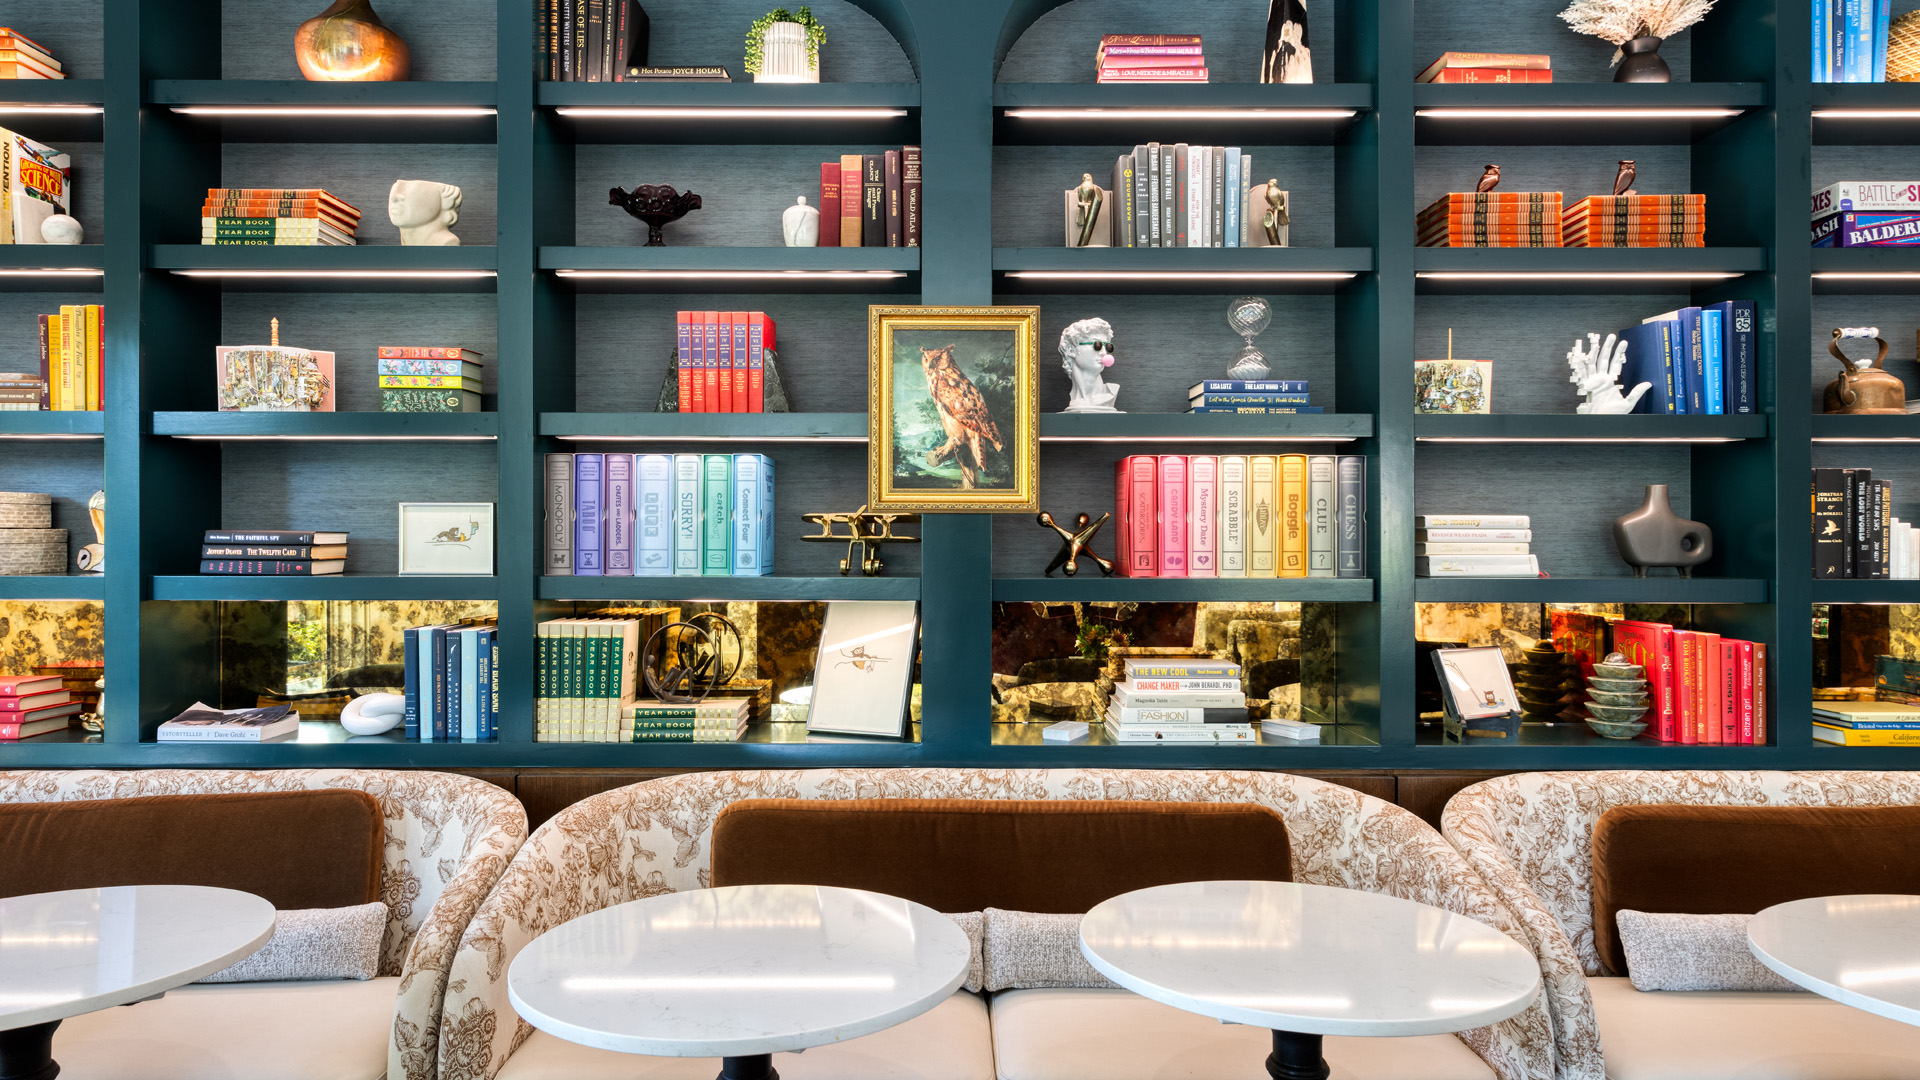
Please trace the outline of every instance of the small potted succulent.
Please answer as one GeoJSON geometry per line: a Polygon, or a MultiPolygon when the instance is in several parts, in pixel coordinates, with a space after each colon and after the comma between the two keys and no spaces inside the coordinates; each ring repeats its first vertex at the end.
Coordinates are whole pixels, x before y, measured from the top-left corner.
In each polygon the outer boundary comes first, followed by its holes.
{"type": "Polygon", "coordinates": [[[819,50],[826,37],[825,27],[816,20],[808,7],[800,7],[796,13],[780,7],[755,20],[746,34],[744,68],[758,82],[819,83],[819,50]]]}

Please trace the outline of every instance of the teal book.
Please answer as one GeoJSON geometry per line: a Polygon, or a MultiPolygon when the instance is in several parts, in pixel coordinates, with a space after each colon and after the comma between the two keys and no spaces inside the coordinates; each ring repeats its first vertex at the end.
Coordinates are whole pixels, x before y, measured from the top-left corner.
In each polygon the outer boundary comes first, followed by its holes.
{"type": "Polygon", "coordinates": [[[701,576],[701,520],[702,454],[676,454],[673,458],[673,488],[672,551],[674,576],[701,576]]]}
{"type": "Polygon", "coordinates": [[[702,552],[700,573],[704,576],[730,576],[732,567],[730,516],[731,497],[732,457],[726,454],[709,454],[704,457],[702,503],[702,552]]]}

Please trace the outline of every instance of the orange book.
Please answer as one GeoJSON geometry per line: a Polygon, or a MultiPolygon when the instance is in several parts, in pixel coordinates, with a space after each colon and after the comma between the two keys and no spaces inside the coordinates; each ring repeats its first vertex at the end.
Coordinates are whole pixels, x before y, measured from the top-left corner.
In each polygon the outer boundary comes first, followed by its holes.
{"type": "Polygon", "coordinates": [[[1674,630],[1677,682],[1675,697],[1677,727],[1682,745],[1693,745],[1699,743],[1697,721],[1698,650],[1697,634],[1689,631],[1674,630]]]}
{"type": "Polygon", "coordinates": [[[1278,577],[1308,577],[1307,544],[1308,515],[1307,500],[1307,456],[1298,454],[1288,454],[1278,457],[1279,477],[1278,491],[1280,526],[1278,542],[1278,577]]]}
{"type": "Polygon", "coordinates": [[[716,326],[718,346],[717,377],[716,381],[717,395],[710,400],[716,401],[715,412],[732,413],[737,411],[733,397],[733,373],[736,361],[733,352],[733,341],[732,326],[736,313],[728,310],[717,313],[716,326]]]}
{"type": "Polygon", "coordinates": [[[861,201],[863,190],[863,169],[862,154],[841,155],[840,162],[841,171],[840,234],[840,247],[863,247],[863,226],[861,201]]]}
{"type": "Polygon", "coordinates": [[[103,411],[103,405],[104,309],[102,305],[88,305],[86,309],[88,357],[86,368],[86,377],[88,400],[87,408],[91,411],[103,411]]]}
{"type": "Polygon", "coordinates": [[[1582,236],[1565,238],[1560,246],[1571,248],[1699,248],[1705,246],[1703,236],[1693,236],[1675,239],[1653,239],[1611,240],[1582,236]]]}
{"type": "Polygon", "coordinates": [[[65,78],[64,74],[51,70],[25,58],[25,54],[9,51],[0,53],[6,59],[0,59],[0,78],[13,79],[60,80],[65,78]]]}
{"type": "Polygon", "coordinates": [[[1752,644],[1753,656],[1753,705],[1754,725],[1753,744],[1766,745],[1769,739],[1770,713],[1767,696],[1769,685],[1766,669],[1768,646],[1756,641],[1752,644]]]}
{"type": "Polygon", "coordinates": [[[1696,719],[1699,743],[1709,745],[1722,744],[1721,717],[1722,707],[1720,689],[1720,635],[1702,632],[1696,634],[1698,641],[1698,677],[1696,681],[1696,719]]]}
{"type": "Polygon", "coordinates": [[[691,379],[695,353],[693,334],[693,312],[682,310],[676,312],[677,361],[676,365],[677,399],[678,410],[684,413],[696,411],[693,405],[691,379]]]}
{"type": "Polygon", "coordinates": [[[1421,81],[1433,84],[1512,84],[1553,83],[1553,72],[1549,69],[1498,68],[1455,68],[1440,72],[1430,79],[1421,81]]]}
{"type": "Polygon", "coordinates": [[[704,342],[704,362],[702,372],[702,385],[704,396],[704,408],[700,411],[717,413],[723,411],[719,394],[719,325],[720,313],[716,311],[703,311],[702,316],[702,330],[704,342]]]}
{"type": "Polygon", "coordinates": [[[752,407],[749,375],[750,367],[750,350],[749,331],[752,312],[734,312],[732,318],[731,331],[733,343],[733,411],[741,413],[759,411],[752,407]]]}

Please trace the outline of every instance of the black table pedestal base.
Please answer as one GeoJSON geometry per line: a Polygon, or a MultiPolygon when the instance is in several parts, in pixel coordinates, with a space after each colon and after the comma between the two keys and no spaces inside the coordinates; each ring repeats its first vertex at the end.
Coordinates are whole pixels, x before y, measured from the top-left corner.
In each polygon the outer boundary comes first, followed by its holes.
{"type": "Polygon", "coordinates": [[[54,1033],[61,1021],[56,1020],[40,1024],[0,1031],[0,1080],[53,1080],[61,1072],[58,1064],[52,1060],[51,1045],[54,1033]]]}
{"type": "MultiPolygon", "coordinates": [[[[778,1073],[773,1067],[771,1054],[763,1054],[737,1057],[723,1057],[722,1068],[717,1080],[778,1080],[778,1073]]],[[[1,1076],[0,1080],[11,1080],[1,1076]]]]}
{"type": "Polygon", "coordinates": [[[1329,1080],[1330,1070],[1322,1056],[1322,1035],[1273,1030],[1272,1035],[1273,1051],[1266,1060],[1266,1069],[1272,1080],[1329,1080]]]}

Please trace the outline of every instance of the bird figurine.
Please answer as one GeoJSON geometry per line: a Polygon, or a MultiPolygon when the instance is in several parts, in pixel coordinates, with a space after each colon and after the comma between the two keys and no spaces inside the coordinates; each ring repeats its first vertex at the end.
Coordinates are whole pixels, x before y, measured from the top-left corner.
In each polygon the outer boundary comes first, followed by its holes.
{"type": "Polygon", "coordinates": [[[953,356],[953,345],[936,349],[922,349],[922,366],[946,436],[946,443],[926,453],[926,464],[932,468],[953,457],[962,472],[962,488],[976,489],[984,463],[984,445],[991,445],[996,452],[1004,451],[1002,438],[979,390],[960,368],[953,356]]]}
{"type": "Polygon", "coordinates": [[[1632,185],[1637,173],[1635,160],[1623,159],[1618,162],[1618,169],[1614,183],[1613,192],[1614,196],[1633,196],[1637,194],[1632,185]]]}
{"type": "Polygon", "coordinates": [[[1475,189],[1476,193],[1482,193],[1491,191],[1499,184],[1501,177],[1501,167],[1496,164],[1488,164],[1475,189]]]}

